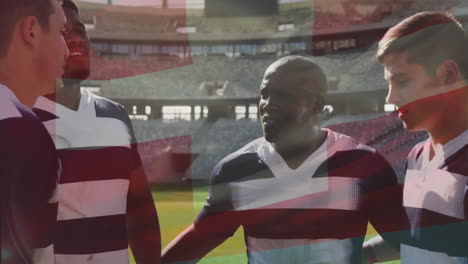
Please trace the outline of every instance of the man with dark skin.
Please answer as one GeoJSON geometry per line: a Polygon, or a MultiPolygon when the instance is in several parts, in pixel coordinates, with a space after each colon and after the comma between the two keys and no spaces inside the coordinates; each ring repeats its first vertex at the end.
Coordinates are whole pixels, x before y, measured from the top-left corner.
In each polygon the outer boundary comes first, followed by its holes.
{"type": "MultiPolygon", "coordinates": [[[[260,89],[259,109],[264,137],[257,139],[221,160],[213,170],[209,197],[205,206],[193,224],[172,241],[163,251],[162,263],[184,261],[193,264],[229,237],[242,225],[244,231],[249,263],[360,263],[362,244],[369,220],[382,233],[398,230],[404,225],[400,201],[386,200],[389,195],[401,195],[401,189],[389,163],[373,149],[357,142],[352,138],[320,127],[318,122],[324,107],[324,100],[327,89],[327,79],[321,68],[310,59],[299,56],[287,56],[276,61],[266,70],[260,89]],[[380,203],[386,203],[387,207],[383,209],[380,203]]],[[[395,234],[382,234],[390,240],[395,239],[395,234]]]]}
{"type": "Polygon", "coordinates": [[[67,21],[64,37],[71,54],[66,62],[62,79],[63,87],[58,86],[55,93],[38,99],[35,106],[35,112],[41,118],[55,142],[56,148],[63,165],[63,175],[60,180],[58,196],[59,201],[57,238],[55,244],[56,263],[61,264],[85,263],[90,261],[94,263],[129,263],[128,245],[130,246],[136,262],[140,264],[160,262],[160,236],[158,220],[155,207],[142,166],[131,123],[127,114],[121,105],[86,91],[81,91],[81,82],[90,75],[90,44],[84,24],[80,20],[78,7],[70,0],[64,0],[63,8],[67,21]]]}

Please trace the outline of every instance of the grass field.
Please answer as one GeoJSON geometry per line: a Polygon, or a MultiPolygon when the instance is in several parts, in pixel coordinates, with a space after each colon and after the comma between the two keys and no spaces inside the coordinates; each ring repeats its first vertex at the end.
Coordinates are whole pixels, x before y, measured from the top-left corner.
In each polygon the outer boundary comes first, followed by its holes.
{"type": "MultiPolygon", "coordinates": [[[[207,194],[207,187],[201,187],[193,188],[190,186],[183,188],[175,188],[161,187],[153,188],[153,196],[157,209],[160,223],[163,248],[176,236],[187,227],[191,224],[204,204],[207,194]]],[[[247,263],[247,259],[245,253],[245,247],[242,229],[239,229],[236,234],[210,253],[199,263],[204,264],[240,264],[247,263]]],[[[371,225],[368,229],[368,238],[376,234],[371,225]]],[[[392,262],[386,262],[386,264],[400,264],[399,260],[392,262]]],[[[131,263],[135,263],[132,259],[131,263]]]]}

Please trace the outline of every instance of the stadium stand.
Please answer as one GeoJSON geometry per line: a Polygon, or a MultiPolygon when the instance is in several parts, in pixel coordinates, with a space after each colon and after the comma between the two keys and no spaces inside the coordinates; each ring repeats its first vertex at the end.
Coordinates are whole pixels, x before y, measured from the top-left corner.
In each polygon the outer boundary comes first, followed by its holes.
{"type": "Polygon", "coordinates": [[[139,149],[147,174],[151,177],[158,179],[158,175],[161,175],[161,169],[154,165],[162,163],[154,160],[162,159],[168,159],[163,153],[170,151],[174,153],[185,153],[192,154],[195,159],[191,168],[191,177],[196,180],[207,180],[213,168],[219,160],[228,154],[238,149],[247,143],[261,136],[261,130],[260,123],[245,119],[238,120],[224,119],[220,119],[209,126],[208,131],[203,135],[196,135],[206,124],[204,120],[196,121],[163,122],[159,120],[150,120],[146,121],[138,120],[132,120],[136,137],[139,144],[139,149]]]}
{"type": "MultiPolygon", "coordinates": [[[[277,58],[273,56],[265,56],[238,58],[232,59],[224,57],[212,57],[194,57],[188,65],[132,77],[113,80],[103,83],[101,89],[101,95],[113,98],[152,98],[156,99],[167,98],[190,98],[208,96],[204,91],[199,89],[202,82],[209,81],[228,81],[229,85],[224,93],[225,97],[237,98],[257,97],[260,83],[265,69],[277,58]]],[[[336,77],[340,80],[337,85],[337,91],[354,91],[386,89],[386,84],[383,75],[382,66],[372,58],[374,53],[370,50],[363,53],[347,53],[328,56],[312,57],[312,59],[322,66],[329,77],[336,77]]],[[[142,68],[148,67],[147,64],[153,64],[162,69],[169,68],[174,61],[159,59],[137,60],[142,68]]],[[[115,67],[113,71],[138,71],[136,67],[128,68],[123,64],[122,68],[115,67]]],[[[97,69],[95,76],[101,74],[98,69],[105,69],[99,66],[106,63],[103,59],[92,68],[97,69]]]]}
{"type": "Polygon", "coordinates": [[[189,121],[165,122],[161,120],[132,120],[132,124],[134,128],[135,132],[135,136],[138,142],[146,142],[165,139],[166,138],[182,136],[193,136],[196,131],[204,124],[205,120],[189,121]]]}
{"type": "MultiPolygon", "coordinates": [[[[212,123],[204,120],[193,121],[163,122],[159,120],[150,120],[146,121],[132,120],[136,136],[139,142],[139,147],[148,175],[159,174],[154,170],[161,170],[154,166],[154,162],[169,146],[171,152],[178,153],[187,153],[192,155],[194,160],[187,175],[179,175],[177,179],[171,179],[179,182],[181,177],[190,175],[191,179],[201,181],[207,181],[212,169],[223,157],[262,135],[260,122],[246,119],[237,120],[227,119],[219,119],[212,123]],[[208,127],[200,136],[198,132],[209,123],[208,127]],[[186,148],[188,143],[191,148],[186,148]]],[[[410,133],[403,128],[401,122],[394,115],[374,114],[365,114],[363,115],[340,115],[324,121],[323,125],[335,131],[354,137],[359,141],[375,148],[390,161],[400,179],[404,177],[405,159],[410,149],[417,143],[427,138],[424,132],[410,133]]]]}
{"type": "Polygon", "coordinates": [[[397,118],[396,113],[387,114],[374,114],[346,116],[335,116],[329,120],[325,121],[325,125],[331,129],[352,137],[363,143],[375,148],[380,153],[391,163],[400,180],[403,180],[405,170],[406,158],[409,152],[414,145],[423,140],[427,139],[427,134],[424,132],[409,132],[404,129],[401,121],[397,118]]]}
{"type": "MultiPolygon", "coordinates": [[[[189,106],[191,99],[230,99],[239,100],[239,106],[249,106],[258,96],[258,89],[265,69],[280,56],[291,54],[307,55],[322,66],[330,81],[329,94],[339,96],[334,102],[336,111],[325,117],[322,124],[372,146],[389,159],[400,177],[404,168],[404,158],[411,147],[428,136],[423,133],[407,133],[396,116],[383,113],[384,95],[387,84],[383,78],[383,67],[375,60],[376,42],[384,31],[403,17],[421,10],[447,10],[456,5],[454,12],[464,24],[468,23],[468,3],[457,1],[431,0],[426,1],[398,0],[391,3],[376,0],[348,1],[309,0],[280,4],[278,15],[257,17],[227,18],[205,17],[203,10],[187,9],[135,7],[99,4],[78,1],[84,22],[91,25],[89,32],[95,52],[92,63],[92,80],[105,80],[89,86],[98,86],[100,95],[117,100],[162,100],[168,99],[186,100],[189,106]],[[376,106],[365,110],[358,108],[362,101],[376,106]],[[222,92],[214,92],[210,86],[222,86],[222,92]],[[178,31],[184,27],[191,27],[192,33],[178,31]],[[289,28],[280,29],[280,25],[289,25],[289,28]]],[[[216,118],[191,121],[132,120],[144,162],[148,165],[150,175],[161,173],[157,167],[164,163],[174,165],[172,159],[180,154],[192,156],[191,179],[206,180],[212,168],[222,157],[261,135],[260,122],[246,119],[238,119],[216,118]],[[155,156],[159,161],[158,166],[154,165],[155,156]]],[[[175,180],[188,175],[177,174],[175,180]]]]}

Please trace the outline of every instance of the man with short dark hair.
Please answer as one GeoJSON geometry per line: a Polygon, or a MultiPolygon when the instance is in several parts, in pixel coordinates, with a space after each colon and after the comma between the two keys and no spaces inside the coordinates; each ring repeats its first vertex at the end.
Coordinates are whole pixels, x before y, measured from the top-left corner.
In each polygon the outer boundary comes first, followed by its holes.
{"type": "MultiPolygon", "coordinates": [[[[430,137],[413,148],[407,159],[407,168],[404,186],[403,204],[407,213],[411,227],[406,240],[401,241],[400,251],[402,263],[468,263],[468,192],[468,131],[468,89],[466,81],[468,74],[468,39],[462,26],[451,14],[436,12],[422,12],[409,17],[390,29],[379,43],[377,57],[385,68],[385,79],[389,82],[388,102],[397,105],[399,116],[408,131],[426,131],[430,137]]],[[[377,237],[364,246],[374,262],[388,259],[389,252],[381,249],[384,245],[377,237]]]]}
{"type": "Polygon", "coordinates": [[[67,21],[64,37],[71,55],[67,58],[62,79],[63,87],[59,86],[55,93],[38,99],[34,111],[44,123],[55,142],[56,148],[63,165],[63,174],[59,182],[58,197],[59,203],[57,237],[54,247],[56,264],[79,264],[83,263],[106,264],[128,264],[130,247],[137,264],[160,263],[160,237],[157,214],[142,166],[130,120],[122,105],[95,95],[87,91],[81,91],[81,82],[89,76],[91,49],[85,26],[80,20],[78,8],[72,0],[64,0],[62,5],[67,21]]]}
{"type": "Polygon", "coordinates": [[[1,152],[0,173],[0,191],[1,263],[21,264],[38,263],[54,263],[52,246],[56,226],[57,204],[54,195],[58,179],[58,163],[53,143],[45,128],[30,109],[38,96],[50,92],[50,87],[63,72],[64,57],[68,56],[68,51],[62,35],[66,21],[58,0],[1,0],[0,5],[0,147],[1,152]]]}
{"type": "MultiPolygon", "coordinates": [[[[384,158],[373,149],[358,142],[347,136],[319,127],[319,119],[324,107],[324,102],[327,89],[327,79],[321,68],[310,59],[299,56],[287,56],[276,61],[266,70],[260,89],[259,109],[264,137],[255,140],[221,160],[213,170],[209,199],[193,224],[170,243],[163,252],[163,263],[182,261],[195,262],[232,235],[241,225],[244,231],[249,263],[324,263],[349,264],[360,263],[362,245],[369,220],[382,233],[395,231],[405,226],[400,199],[392,199],[401,195],[401,189],[392,168],[384,158]]],[[[398,234],[388,233],[384,236],[390,240],[399,241],[398,234]]]]}

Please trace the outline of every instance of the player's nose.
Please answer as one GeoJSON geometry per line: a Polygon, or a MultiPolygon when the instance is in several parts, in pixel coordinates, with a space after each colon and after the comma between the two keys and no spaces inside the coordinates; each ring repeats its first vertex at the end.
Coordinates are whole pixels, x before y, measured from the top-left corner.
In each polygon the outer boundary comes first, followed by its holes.
{"type": "Polygon", "coordinates": [[[63,54],[64,58],[68,58],[70,56],[70,52],[66,42],[63,38],[62,36],[63,42],[62,40],[64,53],[63,54]]]}
{"type": "Polygon", "coordinates": [[[401,99],[400,96],[397,91],[390,86],[388,92],[387,96],[386,97],[386,102],[389,104],[399,105],[401,99]]]}

